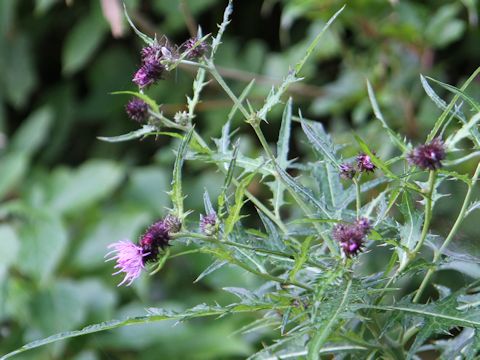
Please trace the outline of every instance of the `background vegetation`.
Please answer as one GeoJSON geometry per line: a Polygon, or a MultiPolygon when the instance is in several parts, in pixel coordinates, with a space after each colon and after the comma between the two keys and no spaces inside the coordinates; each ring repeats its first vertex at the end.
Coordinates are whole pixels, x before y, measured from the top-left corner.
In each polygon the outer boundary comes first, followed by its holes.
{"type": "MultiPolygon", "coordinates": [[[[51,0],[1,0],[0,11],[0,355],[27,342],[57,332],[128,315],[143,314],[145,307],[158,306],[181,309],[203,302],[227,302],[233,295],[221,290],[223,286],[254,286],[259,279],[227,266],[196,283],[192,281],[211,263],[207,255],[173,258],[156,277],[145,277],[133,287],[117,289],[110,264],[103,264],[106,244],[125,238],[135,239],[154,219],[164,215],[174,155],[167,146],[167,137],[135,143],[108,144],[98,141],[95,137],[123,134],[138,127],[124,115],[125,96],[109,94],[113,91],[134,89],[131,78],[138,64],[140,41],[127,30],[122,38],[113,38],[99,0],[67,2],[51,0]]],[[[350,1],[305,69],[306,81],[292,87],[290,93],[307,117],[323,122],[339,145],[353,143],[351,127],[382,156],[389,157],[394,146],[378,136],[380,126],[373,118],[364,81],[367,77],[374,86],[380,106],[391,124],[415,143],[422,141],[440,113],[423,91],[419,77],[421,73],[454,85],[459,85],[478,67],[480,35],[477,0],[450,1],[358,0],[350,1]]],[[[251,95],[262,99],[272,84],[277,84],[331,15],[343,5],[344,1],[287,0],[279,1],[237,1],[232,21],[216,59],[224,76],[240,91],[254,77],[264,86],[263,92],[251,95]]],[[[269,341],[271,334],[263,329],[243,335],[233,333],[252,318],[240,316],[188,322],[173,327],[171,322],[125,328],[55,344],[18,357],[26,359],[202,359],[243,358],[269,341]]],[[[173,43],[182,43],[199,23],[205,33],[214,32],[225,7],[225,0],[150,0],[126,2],[135,21],[146,34],[166,35],[173,43]]],[[[211,81],[196,121],[203,134],[218,137],[231,103],[211,81]]],[[[184,67],[155,88],[154,95],[168,115],[182,109],[195,72],[184,67]]],[[[215,197],[224,178],[210,169],[196,168],[194,163],[187,165],[187,208],[202,210],[204,188],[215,197]]],[[[440,232],[451,227],[450,221],[458,211],[457,189],[452,185],[444,191],[453,194],[438,207],[434,225],[440,232]]],[[[456,243],[478,256],[478,213],[468,218],[456,243]]],[[[435,282],[460,287],[464,277],[479,277],[480,267],[473,264],[462,270],[462,275],[445,270],[435,282]]],[[[295,140],[290,157],[311,157],[298,128],[294,127],[295,140]]],[[[282,109],[270,116],[269,141],[276,141],[282,109]]],[[[252,155],[261,152],[245,126],[243,139],[252,138],[251,146],[241,150],[252,155]]],[[[468,89],[468,95],[480,99],[480,82],[476,80],[468,89]]],[[[262,187],[252,185],[249,190],[261,197],[262,187]]],[[[370,257],[369,267],[379,267],[370,257]]],[[[467,172],[472,163],[461,164],[467,172]]]]}

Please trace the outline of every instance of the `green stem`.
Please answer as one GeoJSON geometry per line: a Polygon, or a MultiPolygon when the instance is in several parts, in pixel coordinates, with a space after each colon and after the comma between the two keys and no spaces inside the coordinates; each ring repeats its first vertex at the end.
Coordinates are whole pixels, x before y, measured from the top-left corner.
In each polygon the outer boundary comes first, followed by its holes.
{"type": "MultiPolygon", "coordinates": [[[[471,182],[468,186],[468,189],[460,211],[454,224],[443,244],[437,252],[435,252],[433,260],[433,265],[436,266],[437,263],[444,251],[448,246],[454,237],[461,225],[464,219],[465,214],[468,208],[472,194],[474,186],[479,176],[480,172],[480,163],[479,163],[472,178],[471,182]]],[[[413,300],[414,303],[418,302],[420,299],[435,270],[435,267],[432,267],[427,272],[413,300]]]]}
{"type": "Polygon", "coordinates": [[[431,221],[432,215],[432,199],[434,188],[435,188],[436,172],[435,170],[431,170],[429,174],[428,185],[426,197],[425,214],[425,218],[421,235],[420,239],[413,251],[413,256],[415,256],[421,249],[424,243],[427,236],[431,221]]]}
{"type": "Polygon", "coordinates": [[[361,204],[361,192],[360,183],[361,173],[358,177],[358,179],[352,179],[355,185],[356,193],[356,212],[357,220],[360,216],[361,204]]]}
{"type": "Polygon", "coordinates": [[[194,115],[195,109],[199,101],[201,92],[203,88],[205,85],[204,81],[205,79],[206,70],[202,68],[198,68],[197,75],[194,81],[194,90],[192,99],[189,101],[188,108],[188,115],[190,120],[193,119],[194,115]]]}
{"type": "Polygon", "coordinates": [[[248,112],[241,102],[239,100],[237,96],[235,95],[219,73],[212,62],[208,62],[208,70],[210,73],[234,103],[242,113],[247,120],[250,116],[248,112]]]}
{"type": "Polygon", "coordinates": [[[169,257],[171,259],[178,257],[195,253],[198,253],[202,250],[198,249],[190,249],[192,250],[188,250],[184,251],[174,254],[169,257]]]}

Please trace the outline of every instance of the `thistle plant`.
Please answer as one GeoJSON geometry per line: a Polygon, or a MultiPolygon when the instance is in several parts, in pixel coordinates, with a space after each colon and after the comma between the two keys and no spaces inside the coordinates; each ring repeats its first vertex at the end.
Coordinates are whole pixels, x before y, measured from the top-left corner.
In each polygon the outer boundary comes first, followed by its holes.
{"type": "Polygon", "coordinates": [[[164,39],[153,39],[140,32],[126,15],[133,29],[146,44],[139,56],[141,64],[131,79],[138,91],[123,91],[116,94],[133,96],[126,105],[127,116],[139,124],[139,129],[124,135],[99,139],[111,143],[164,136],[179,139],[169,192],[171,207],[136,240],[113,239],[106,260],[114,262],[114,273],[119,275],[119,285],[131,286],[141,276],[161,276],[161,268],[173,257],[188,256],[189,251],[178,252],[180,243],[210,255],[213,262],[197,277],[198,281],[227,265],[258,277],[262,284],[254,288],[224,288],[238,297],[238,301],[223,305],[203,303],[182,312],[150,307],[144,316],[110,321],[36,341],[6,355],[2,359],[51,342],[125,326],[173,319],[184,322],[192,318],[233,316],[237,313],[253,313],[257,320],[237,331],[246,333],[269,327],[277,337],[251,355],[251,359],[337,358],[342,359],[420,359],[426,350],[443,359],[477,359],[479,349],[480,307],[478,281],[469,277],[461,287],[452,289],[436,285],[434,275],[460,257],[452,248],[463,221],[480,207],[480,202],[474,199],[474,189],[480,173],[480,135],[478,130],[480,104],[464,92],[479,72],[479,67],[460,89],[422,76],[421,81],[426,92],[442,112],[423,144],[414,145],[389,127],[376,100],[372,85],[367,81],[366,85],[373,112],[385,131],[383,136],[395,146],[395,153],[387,158],[355,134],[354,156],[347,157],[344,144],[335,143],[320,123],[304,118],[286,95],[290,85],[302,80],[302,69],[328,29],[343,9],[334,14],[297,64],[293,65],[279,86],[272,89],[258,109],[247,100],[256,83],[252,81],[239,95],[234,92],[217,70],[215,57],[233,10],[230,1],[217,34],[199,35],[177,46],[164,39]],[[203,137],[195,127],[196,109],[210,76],[232,102],[232,109],[224,124],[221,137],[212,141],[203,137]],[[182,187],[183,166],[186,161],[213,165],[223,177],[223,185],[215,199],[204,192],[204,214],[195,214],[183,204],[189,190],[182,187]],[[147,93],[158,81],[170,81],[169,74],[181,66],[197,69],[192,92],[187,98],[186,109],[170,118],[163,113],[159,104],[147,93]],[[447,181],[461,182],[466,188],[458,215],[446,233],[437,232],[432,226],[436,207],[446,195],[442,192],[447,181]],[[290,135],[293,124],[299,124],[316,157],[312,163],[289,158],[290,135]],[[232,118],[242,118],[242,127],[251,129],[263,150],[261,158],[251,158],[240,151],[241,138],[232,127],[232,118]],[[269,144],[263,133],[271,110],[283,106],[282,122],[276,146],[269,144]],[[246,202],[256,209],[255,229],[248,228],[244,220],[246,202]],[[253,181],[259,182],[270,198],[266,201],[248,190],[253,181]],[[449,104],[436,94],[431,82],[454,94],[449,104]],[[371,270],[368,263],[379,263],[382,270],[371,270]],[[465,165],[476,163],[473,173],[465,165]]]}

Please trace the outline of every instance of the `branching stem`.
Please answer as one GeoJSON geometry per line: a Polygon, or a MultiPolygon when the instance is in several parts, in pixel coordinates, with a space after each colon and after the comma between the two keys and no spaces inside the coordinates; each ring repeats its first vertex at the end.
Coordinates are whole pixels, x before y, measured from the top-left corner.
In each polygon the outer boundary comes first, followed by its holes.
{"type": "Polygon", "coordinates": [[[435,267],[441,256],[452,240],[460,227],[464,219],[466,212],[468,208],[474,187],[478,179],[480,172],[480,163],[478,163],[477,167],[469,185],[468,186],[467,192],[461,208],[456,220],[447,237],[442,245],[439,250],[434,253],[433,263],[434,267],[430,268],[427,272],[413,300],[414,303],[418,302],[420,299],[434,272],[436,271],[435,267]]]}
{"type": "Polygon", "coordinates": [[[420,239],[413,251],[413,256],[415,256],[421,249],[423,245],[428,234],[432,216],[432,198],[435,187],[436,174],[436,170],[431,170],[429,174],[427,193],[425,197],[426,202],[425,207],[425,218],[421,235],[420,239]]]}

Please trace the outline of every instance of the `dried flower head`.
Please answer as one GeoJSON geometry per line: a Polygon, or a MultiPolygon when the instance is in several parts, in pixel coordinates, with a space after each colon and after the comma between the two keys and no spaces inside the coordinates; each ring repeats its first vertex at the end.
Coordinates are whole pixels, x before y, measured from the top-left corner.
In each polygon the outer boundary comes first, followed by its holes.
{"type": "Polygon", "coordinates": [[[125,107],[125,110],[129,118],[135,121],[140,123],[144,123],[148,118],[148,106],[143,100],[136,98],[134,98],[129,101],[125,107]]]}
{"type": "Polygon", "coordinates": [[[429,143],[422,145],[420,145],[415,148],[408,154],[407,158],[410,163],[417,166],[422,169],[434,170],[442,167],[441,161],[445,158],[445,146],[443,141],[440,138],[436,138],[429,143]]]}
{"type": "Polygon", "coordinates": [[[363,248],[366,235],[368,234],[371,228],[369,221],[365,218],[359,218],[352,224],[337,224],[333,229],[332,235],[334,239],[340,243],[340,246],[347,257],[352,257],[357,255],[363,248]]]}
{"type": "Polygon", "coordinates": [[[151,59],[144,63],[137,71],[134,75],[132,81],[136,84],[141,88],[147,87],[153,84],[162,78],[163,73],[165,69],[164,65],[159,62],[159,61],[155,59],[151,59]]]}
{"type": "Polygon", "coordinates": [[[214,235],[217,231],[218,230],[217,225],[217,216],[214,212],[206,215],[200,215],[200,228],[202,232],[206,235],[210,236],[214,235]]]}
{"type": "Polygon", "coordinates": [[[361,153],[357,155],[357,167],[360,172],[373,172],[377,168],[376,167],[371,160],[370,156],[364,153],[361,153]]]}
{"type": "Polygon", "coordinates": [[[106,260],[107,261],[116,260],[116,264],[114,268],[119,270],[112,275],[115,275],[121,273],[125,273],[124,280],[117,285],[120,286],[126,283],[126,286],[131,285],[134,280],[139,277],[144,267],[144,260],[150,254],[141,247],[127,240],[111,243],[108,247],[114,249],[104,256],[107,257],[113,254],[115,254],[106,260]]]}
{"type": "Polygon", "coordinates": [[[199,38],[194,37],[189,39],[182,45],[182,47],[187,53],[188,51],[188,57],[192,59],[197,59],[204,55],[207,51],[208,49],[208,45],[204,42],[199,42],[199,38]]]}
{"type": "Polygon", "coordinates": [[[340,176],[342,179],[349,180],[353,179],[354,175],[355,177],[356,172],[352,165],[351,165],[347,163],[342,163],[344,164],[340,164],[339,168],[340,176]]]}
{"type": "Polygon", "coordinates": [[[170,236],[169,233],[169,227],[164,220],[159,220],[150,226],[141,237],[139,241],[139,245],[141,246],[144,251],[149,253],[149,255],[145,257],[145,262],[152,261],[156,261],[159,253],[159,249],[163,249],[169,245],[170,236]]]}

